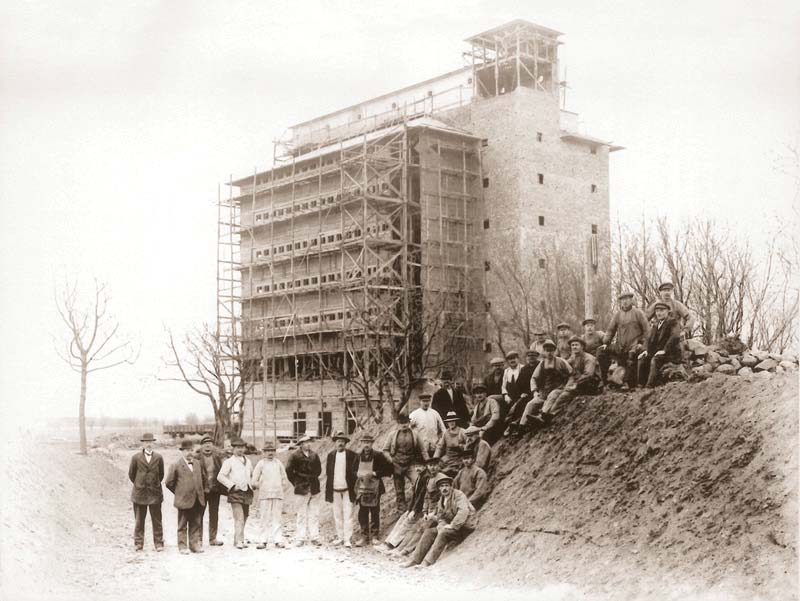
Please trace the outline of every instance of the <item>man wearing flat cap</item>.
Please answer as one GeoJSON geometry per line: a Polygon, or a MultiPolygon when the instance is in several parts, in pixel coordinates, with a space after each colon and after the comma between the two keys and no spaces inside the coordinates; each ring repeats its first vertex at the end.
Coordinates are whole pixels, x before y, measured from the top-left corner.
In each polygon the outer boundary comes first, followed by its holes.
{"type": "Polygon", "coordinates": [[[283,547],[282,520],[282,513],[284,497],[284,489],[290,485],[283,463],[276,458],[276,445],[270,441],[266,441],[262,449],[263,456],[256,465],[252,477],[252,487],[258,491],[258,499],[260,515],[260,542],[256,549],[266,549],[269,545],[274,543],[276,547],[283,547]]]}
{"type": "Polygon", "coordinates": [[[231,442],[234,455],[224,460],[217,476],[218,482],[227,489],[227,496],[234,520],[234,546],[238,549],[247,548],[245,537],[246,522],[249,516],[249,510],[253,500],[253,490],[251,485],[252,473],[252,464],[245,454],[246,442],[240,438],[234,438],[231,442]]]}
{"type": "MultiPolygon", "coordinates": [[[[519,398],[509,408],[505,417],[503,430],[507,424],[518,421],[521,417],[525,407],[532,397],[531,383],[534,372],[539,363],[539,353],[533,349],[526,352],[526,364],[522,366],[520,370],[518,384],[519,398]]],[[[501,429],[500,435],[503,434],[501,429]]]]}
{"type": "Polygon", "coordinates": [[[420,406],[409,414],[410,425],[413,431],[417,433],[428,455],[432,456],[438,443],[440,437],[446,429],[442,418],[439,413],[431,408],[432,396],[427,393],[421,393],[418,398],[420,406]]]}
{"type": "Polygon", "coordinates": [[[487,444],[491,445],[501,437],[504,428],[503,417],[502,396],[498,395],[486,396],[486,387],[482,384],[477,384],[473,386],[474,404],[470,428],[477,428],[482,435],[487,444]]]}
{"type": "Polygon", "coordinates": [[[615,359],[617,364],[625,368],[625,381],[622,389],[635,388],[637,383],[637,358],[643,349],[648,337],[650,328],[647,318],[642,310],[633,306],[633,293],[629,291],[623,291],[618,297],[620,308],[614,315],[608,329],[603,338],[603,344],[599,347],[600,353],[608,356],[609,360],[615,359]]]}
{"type": "Polygon", "coordinates": [[[150,512],[154,544],[156,551],[162,551],[164,546],[161,505],[163,501],[163,492],[161,484],[165,476],[163,456],[153,451],[153,443],[155,439],[152,433],[145,433],[140,439],[143,445],[143,449],[132,456],[129,467],[128,476],[133,486],[131,496],[135,518],[134,537],[134,543],[136,551],[143,551],[145,523],[148,511],[150,512]]]}
{"type": "Polygon", "coordinates": [[[677,320],[672,317],[669,303],[659,301],[654,304],[655,322],[648,338],[646,349],[638,357],[638,371],[639,383],[651,388],[657,384],[661,368],[667,363],[674,363],[679,364],[681,360],[680,339],[680,326],[677,320]]]}
{"type": "Polygon", "coordinates": [[[416,525],[423,515],[425,500],[428,493],[428,484],[432,474],[437,473],[438,465],[438,459],[427,458],[425,464],[420,470],[417,478],[413,485],[409,510],[399,518],[385,540],[385,550],[398,548],[403,542],[406,536],[416,525]],[[429,469],[429,465],[434,466],[429,469]]]}
{"type": "Polygon", "coordinates": [[[362,536],[357,546],[373,545],[373,539],[377,544],[380,528],[380,498],[385,492],[383,478],[392,475],[393,469],[391,461],[381,452],[373,448],[374,438],[371,434],[364,434],[361,438],[362,449],[358,456],[356,488],[356,501],[359,505],[358,518],[362,536]]]}
{"type": "Polygon", "coordinates": [[[465,427],[469,420],[469,412],[462,392],[453,386],[453,374],[448,371],[444,371],[441,376],[441,387],[434,394],[432,398],[432,406],[440,415],[444,419],[447,414],[452,411],[458,416],[460,426],[465,427]]]}
{"type": "Polygon", "coordinates": [[[181,457],[171,466],[165,482],[166,487],[174,494],[174,506],[178,510],[177,541],[179,550],[181,554],[196,553],[202,553],[202,518],[205,508],[205,498],[206,476],[204,464],[194,458],[194,443],[187,439],[182,441],[180,447],[181,457]]]}
{"type": "Polygon", "coordinates": [[[574,336],[569,340],[572,354],[568,362],[571,368],[571,372],[562,392],[556,398],[546,400],[541,411],[541,417],[545,424],[549,423],[557,412],[559,407],[569,402],[577,395],[593,395],[599,393],[600,383],[600,376],[599,367],[595,358],[584,350],[586,345],[582,337],[574,336]]]}
{"type": "Polygon", "coordinates": [[[470,425],[464,432],[466,438],[465,451],[471,453],[476,466],[488,472],[492,456],[492,448],[490,444],[481,437],[482,429],[474,425],[470,425]]]}
{"type": "Polygon", "coordinates": [[[398,416],[396,429],[387,436],[383,451],[391,460],[393,465],[393,480],[395,492],[397,512],[402,513],[406,511],[405,483],[407,479],[412,488],[416,479],[418,466],[423,465],[428,456],[427,450],[420,437],[411,429],[409,417],[402,414],[398,416]]]}
{"type": "Polygon", "coordinates": [[[453,484],[455,488],[464,492],[470,502],[476,510],[480,508],[486,499],[489,492],[488,479],[486,472],[481,468],[475,465],[475,461],[472,453],[468,450],[462,451],[462,467],[454,479],[453,484]]]}
{"type": "Polygon", "coordinates": [[[223,541],[217,541],[219,504],[221,495],[225,493],[225,488],[218,483],[217,476],[225,456],[214,447],[212,436],[204,435],[200,442],[200,449],[196,456],[197,461],[203,464],[206,472],[206,479],[205,494],[208,517],[208,537],[210,546],[223,546],[223,541]]]}
{"type": "Polygon", "coordinates": [[[532,398],[526,405],[519,422],[510,424],[509,430],[512,434],[521,429],[527,429],[530,424],[542,424],[543,420],[540,414],[545,404],[554,402],[562,392],[572,372],[572,367],[567,361],[556,355],[556,345],[553,341],[548,339],[543,346],[543,355],[535,371],[531,382],[532,398]]]}
{"type": "Polygon", "coordinates": [[[503,390],[502,389],[505,366],[505,360],[500,357],[493,357],[490,362],[490,371],[485,377],[483,382],[486,388],[487,395],[503,395],[503,390]]]}
{"type": "Polygon", "coordinates": [[[543,328],[537,328],[533,333],[534,339],[529,348],[530,351],[534,351],[538,357],[542,355],[543,347],[544,342],[548,339],[547,333],[545,332],[543,328]]]}
{"type": "Polygon", "coordinates": [[[501,389],[505,403],[504,408],[510,407],[519,399],[521,392],[519,383],[521,367],[519,364],[518,352],[512,351],[506,354],[506,362],[507,366],[504,371],[503,380],[501,389]]]}
{"type": "Polygon", "coordinates": [[[569,340],[573,335],[572,329],[570,324],[566,322],[562,322],[556,325],[557,332],[556,345],[556,355],[566,360],[571,356],[571,351],[569,343],[569,340]]]}
{"type": "Polygon", "coordinates": [[[326,477],[325,496],[326,502],[333,504],[333,511],[336,536],[332,545],[343,545],[347,548],[351,548],[352,540],[352,512],[356,497],[355,489],[357,480],[358,454],[345,447],[350,440],[347,435],[340,431],[334,434],[333,439],[335,448],[329,452],[326,461],[326,477]]]}
{"type": "Polygon", "coordinates": [[[296,512],[295,546],[302,546],[307,540],[316,545],[320,544],[319,533],[319,510],[320,476],[322,471],[320,458],[311,448],[311,437],[304,435],[298,440],[299,448],[289,456],[286,468],[287,475],[294,488],[294,502],[296,512]]]}
{"type": "Polygon", "coordinates": [[[679,325],[680,330],[688,337],[690,337],[695,324],[695,320],[691,311],[681,302],[673,297],[674,291],[674,285],[670,282],[664,282],[659,285],[659,299],[648,307],[645,313],[648,320],[653,321],[656,317],[655,312],[656,304],[660,302],[665,304],[669,307],[670,315],[679,325]]]}

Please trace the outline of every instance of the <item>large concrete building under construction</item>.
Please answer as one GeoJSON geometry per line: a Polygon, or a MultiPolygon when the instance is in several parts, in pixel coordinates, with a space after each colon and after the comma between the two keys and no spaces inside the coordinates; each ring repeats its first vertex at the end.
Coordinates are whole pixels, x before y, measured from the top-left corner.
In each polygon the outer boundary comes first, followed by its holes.
{"type": "Polygon", "coordinates": [[[592,270],[609,272],[609,154],[618,147],[579,132],[577,115],[561,109],[558,51],[560,32],[518,20],[466,39],[471,65],[294,126],[278,144],[272,169],[232,181],[230,195],[220,200],[218,282],[219,327],[223,337],[235,338],[243,347],[246,400],[243,415],[244,433],[258,440],[268,436],[322,435],[333,430],[352,430],[357,416],[365,410],[365,386],[371,398],[398,396],[416,373],[435,377],[445,369],[466,380],[482,374],[495,339],[487,312],[508,302],[496,268],[517,256],[544,270],[557,248],[589,249],[592,270]]]}

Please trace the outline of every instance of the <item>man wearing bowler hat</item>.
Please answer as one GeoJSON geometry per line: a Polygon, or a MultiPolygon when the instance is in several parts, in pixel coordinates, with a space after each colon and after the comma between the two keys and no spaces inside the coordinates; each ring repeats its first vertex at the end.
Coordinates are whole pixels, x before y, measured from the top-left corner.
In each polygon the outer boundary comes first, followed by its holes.
{"type": "Polygon", "coordinates": [[[459,426],[465,427],[469,420],[469,412],[462,392],[453,386],[453,374],[448,371],[444,371],[441,376],[441,387],[434,394],[432,398],[432,406],[440,415],[443,420],[450,411],[455,412],[459,420],[459,426]]]}
{"type": "Polygon", "coordinates": [[[311,437],[304,435],[298,440],[299,448],[292,453],[288,460],[286,469],[287,475],[294,488],[294,497],[296,512],[295,546],[302,546],[307,540],[316,545],[320,545],[319,532],[319,503],[321,464],[319,457],[311,448],[311,437]]]}
{"type": "Polygon", "coordinates": [[[154,544],[156,551],[162,551],[164,546],[161,505],[163,501],[163,492],[161,484],[165,476],[163,456],[153,451],[154,436],[150,433],[145,433],[140,440],[143,444],[143,449],[132,456],[129,467],[128,476],[133,485],[131,496],[135,518],[134,539],[135,549],[140,552],[143,548],[145,522],[148,510],[150,512],[154,544]]]}
{"type": "Polygon", "coordinates": [[[648,337],[650,326],[644,312],[640,309],[633,306],[633,293],[629,291],[622,291],[618,297],[620,309],[615,313],[603,338],[603,343],[599,348],[600,354],[616,360],[617,364],[625,368],[625,380],[623,386],[623,390],[636,387],[637,381],[637,358],[643,349],[648,337]]]}
{"type": "Polygon", "coordinates": [[[224,487],[216,479],[225,456],[214,447],[212,436],[204,435],[200,442],[201,447],[196,456],[198,462],[202,463],[206,472],[205,496],[208,515],[208,537],[210,546],[222,546],[223,542],[217,540],[218,524],[218,519],[220,496],[226,492],[224,487]]]}
{"type": "Polygon", "coordinates": [[[249,516],[249,510],[253,500],[253,490],[251,486],[252,472],[252,465],[249,459],[245,456],[246,442],[240,438],[236,438],[231,441],[234,454],[223,462],[217,477],[219,483],[227,489],[227,495],[234,521],[234,546],[238,549],[247,548],[245,537],[246,522],[249,516]]]}
{"type": "Polygon", "coordinates": [[[393,466],[393,480],[395,491],[397,511],[401,513],[406,511],[405,483],[407,478],[412,488],[416,479],[418,466],[423,465],[428,456],[427,450],[420,437],[411,429],[409,416],[399,415],[397,420],[398,424],[397,428],[389,434],[384,445],[383,452],[391,459],[393,466]]]}
{"type": "Polygon", "coordinates": [[[180,445],[181,457],[171,466],[165,482],[166,487],[174,494],[174,505],[178,512],[177,539],[179,551],[183,554],[194,553],[202,553],[202,528],[203,514],[205,510],[205,500],[206,476],[204,464],[194,458],[194,445],[192,441],[187,439],[182,441],[180,445]]]}
{"type": "Polygon", "coordinates": [[[339,431],[333,437],[335,449],[329,452],[326,459],[326,477],[325,496],[326,502],[333,504],[333,511],[336,534],[333,544],[338,545],[342,544],[347,548],[351,548],[352,530],[352,511],[355,500],[355,489],[357,477],[358,455],[353,451],[345,447],[350,440],[343,432],[339,431]]]}

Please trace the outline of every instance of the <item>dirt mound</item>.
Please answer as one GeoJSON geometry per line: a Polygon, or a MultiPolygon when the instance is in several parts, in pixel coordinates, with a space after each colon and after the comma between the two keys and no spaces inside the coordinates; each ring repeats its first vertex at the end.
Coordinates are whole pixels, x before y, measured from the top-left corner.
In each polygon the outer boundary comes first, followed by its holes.
{"type": "Polygon", "coordinates": [[[479,529],[443,562],[444,567],[477,570],[510,583],[543,585],[552,582],[569,582],[620,598],[667,598],[675,586],[684,600],[689,591],[713,591],[725,598],[788,598],[797,595],[798,386],[796,378],[786,376],[755,383],[718,376],[699,384],[673,383],[659,389],[576,399],[550,429],[514,443],[500,442],[492,475],[494,491],[480,514],[479,529]]]}

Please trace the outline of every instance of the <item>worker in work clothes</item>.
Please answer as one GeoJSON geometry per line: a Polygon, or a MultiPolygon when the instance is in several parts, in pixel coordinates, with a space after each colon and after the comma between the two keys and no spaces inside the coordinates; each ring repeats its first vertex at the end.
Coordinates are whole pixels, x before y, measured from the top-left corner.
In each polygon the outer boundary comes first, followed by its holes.
{"type": "Polygon", "coordinates": [[[620,305],[619,310],[615,313],[603,338],[603,344],[599,348],[601,353],[616,360],[617,364],[625,368],[625,381],[623,385],[623,390],[636,387],[637,381],[637,358],[643,349],[648,337],[650,327],[647,318],[642,310],[633,306],[633,293],[629,291],[623,291],[618,298],[620,305]]]}
{"type": "Polygon", "coordinates": [[[501,388],[504,404],[504,415],[513,404],[519,399],[521,392],[519,382],[521,367],[518,360],[518,353],[514,351],[507,353],[506,358],[507,366],[504,371],[502,387],[501,388]]]}
{"type": "Polygon", "coordinates": [[[489,443],[485,440],[481,438],[482,429],[472,424],[464,431],[467,441],[465,445],[465,450],[472,454],[476,467],[479,467],[488,473],[489,466],[491,462],[492,454],[492,449],[489,443]]]}
{"type": "Polygon", "coordinates": [[[368,434],[364,434],[361,439],[362,449],[359,455],[359,461],[356,474],[356,501],[359,505],[358,518],[361,531],[361,539],[357,542],[357,546],[369,546],[378,541],[380,526],[380,498],[385,491],[382,478],[393,475],[393,467],[391,462],[382,452],[373,449],[374,437],[368,434]]]}
{"type": "Polygon", "coordinates": [[[549,424],[553,416],[557,413],[559,406],[568,402],[578,395],[593,395],[599,392],[601,382],[599,367],[595,358],[584,351],[586,343],[581,337],[573,336],[570,341],[572,355],[568,361],[571,368],[571,372],[562,392],[555,398],[548,397],[544,404],[540,416],[545,425],[549,424]]]}
{"type": "Polygon", "coordinates": [[[432,399],[432,408],[437,411],[442,419],[451,411],[455,412],[459,420],[459,426],[466,427],[469,421],[469,412],[462,391],[456,388],[453,383],[453,377],[452,373],[445,371],[441,377],[441,388],[435,392],[432,399]]]}
{"type": "Polygon", "coordinates": [[[505,420],[504,428],[509,423],[518,421],[521,417],[525,406],[532,396],[531,385],[533,374],[539,362],[539,352],[535,350],[528,350],[526,353],[526,363],[520,369],[517,386],[519,394],[519,398],[509,408],[505,420]]]}
{"type": "Polygon", "coordinates": [[[225,492],[225,488],[220,485],[216,479],[224,459],[223,454],[215,449],[211,436],[206,435],[200,441],[201,447],[195,458],[203,464],[206,472],[206,481],[205,494],[208,517],[208,537],[210,546],[222,546],[223,542],[217,540],[219,507],[220,497],[225,492]]]}
{"type": "Polygon", "coordinates": [[[648,320],[652,322],[656,317],[655,313],[656,304],[660,302],[665,304],[669,307],[670,317],[676,320],[679,325],[680,333],[686,337],[690,337],[695,324],[695,320],[693,314],[684,304],[673,297],[674,291],[674,285],[670,282],[663,282],[658,287],[660,299],[650,305],[645,313],[648,320]]]}
{"type": "Polygon", "coordinates": [[[534,340],[530,345],[529,350],[535,352],[537,357],[542,356],[543,352],[543,345],[548,337],[543,328],[538,328],[533,332],[534,340]]]}
{"type": "Polygon", "coordinates": [[[444,474],[438,474],[434,480],[440,494],[435,519],[437,523],[435,527],[428,528],[421,537],[411,557],[404,567],[419,565],[426,567],[435,563],[446,548],[454,545],[461,541],[474,530],[477,524],[476,511],[463,492],[454,488],[452,478],[444,474]]]}
{"type": "Polygon", "coordinates": [[[534,373],[531,384],[533,396],[526,406],[522,416],[518,424],[510,424],[511,435],[528,428],[529,422],[534,421],[533,425],[540,425],[544,423],[540,415],[545,403],[552,403],[558,398],[572,373],[572,369],[569,363],[560,357],[556,356],[556,345],[553,341],[548,339],[543,346],[544,354],[534,373]]]}
{"type": "Polygon", "coordinates": [[[453,483],[453,487],[463,492],[476,510],[480,508],[488,496],[489,491],[488,484],[488,478],[486,472],[476,465],[472,454],[469,450],[465,450],[462,455],[462,467],[454,479],[453,483]]]}
{"type": "Polygon", "coordinates": [[[428,468],[428,464],[438,464],[438,459],[427,458],[425,464],[420,470],[417,478],[413,485],[411,500],[408,507],[408,511],[401,516],[385,539],[385,546],[383,550],[389,550],[397,548],[403,541],[405,537],[412,529],[422,516],[427,489],[431,473],[428,468]]]}
{"type": "Polygon", "coordinates": [[[142,451],[135,454],[131,457],[128,474],[130,480],[133,485],[131,496],[135,520],[134,535],[135,551],[143,551],[145,523],[148,511],[150,512],[154,544],[156,551],[162,551],[164,547],[162,517],[161,507],[163,500],[162,482],[165,475],[163,456],[153,451],[153,443],[155,439],[152,433],[144,433],[140,440],[143,444],[142,451]]]}
{"type": "Polygon", "coordinates": [[[447,429],[442,436],[436,449],[434,456],[442,459],[443,465],[442,471],[454,475],[457,473],[461,466],[461,455],[467,441],[463,429],[458,426],[458,417],[454,412],[450,412],[446,417],[445,422],[447,429]]]}
{"type": "Polygon", "coordinates": [[[342,545],[346,548],[351,548],[352,528],[352,509],[355,502],[355,488],[357,477],[358,455],[353,451],[345,447],[350,440],[343,432],[339,431],[332,437],[336,448],[329,452],[326,461],[326,487],[325,494],[326,502],[332,503],[336,536],[332,545],[342,545]]]}
{"type": "Polygon", "coordinates": [[[196,553],[202,553],[202,532],[203,514],[205,510],[205,500],[206,476],[204,464],[194,458],[194,446],[191,440],[183,440],[180,445],[181,457],[171,466],[165,482],[166,487],[174,494],[174,506],[178,510],[177,541],[179,550],[181,554],[196,553]]]}
{"type": "Polygon", "coordinates": [[[295,546],[302,546],[307,540],[316,545],[320,545],[319,533],[320,477],[322,469],[319,457],[311,448],[311,437],[304,435],[298,440],[299,448],[290,455],[286,468],[287,477],[294,487],[294,502],[296,510],[295,546]]]}
{"type": "Polygon", "coordinates": [[[488,444],[492,444],[498,440],[502,435],[504,424],[503,420],[502,399],[499,394],[487,398],[486,391],[486,387],[482,384],[476,384],[473,388],[474,401],[475,401],[472,415],[470,428],[477,428],[482,434],[483,438],[488,444]]]}
{"type": "Polygon", "coordinates": [[[417,475],[418,466],[423,465],[428,455],[420,437],[411,429],[409,416],[401,415],[397,419],[398,427],[387,438],[383,452],[390,457],[393,465],[393,480],[395,491],[397,511],[401,513],[406,511],[405,483],[407,479],[413,488],[417,475]]]}
{"type": "Polygon", "coordinates": [[[267,441],[262,448],[263,458],[258,461],[252,475],[252,487],[258,491],[258,497],[260,516],[260,541],[256,548],[263,549],[274,543],[276,547],[281,548],[284,544],[282,530],[282,519],[284,495],[284,489],[290,485],[283,463],[275,457],[276,446],[273,442],[267,441]]]}
{"type": "Polygon", "coordinates": [[[571,356],[571,351],[569,343],[569,340],[573,335],[570,323],[562,322],[556,326],[557,333],[556,346],[556,355],[566,360],[571,356]]]}
{"type": "Polygon", "coordinates": [[[435,512],[439,497],[439,492],[435,482],[435,478],[440,472],[442,464],[440,459],[433,457],[427,462],[428,481],[424,497],[421,514],[416,523],[412,525],[404,537],[402,542],[390,553],[393,555],[410,555],[414,550],[423,533],[429,528],[436,525],[435,516],[435,512]]]}
{"type": "Polygon", "coordinates": [[[650,388],[656,386],[661,368],[667,363],[681,363],[680,338],[680,326],[677,320],[671,317],[670,305],[664,302],[656,302],[655,307],[655,323],[649,334],[646,348],[638,357],[638,370],[639,382],[650,388]]]}
{"type": "Polygon", "coordinates": [[[487,395],[502,395],[503,393],[502,386],[503,384],[505,360],[499,357],[496,357],[490,360],[490,371],[485,377],[483,382],[486,388],[487,395]]]}
{"type": "Polygon", "coordinates": [[[218,482],[226,487],[228,500],[231,507],[234,523],[234,546],[238,549],[247,548],[245,537],[246,522],[249,516],[249,510],[253,500],[253,490],[251,486],[252,465],[249,459],[245,456],[246,444],[241,438],[235,438],[231,443],[234,454],[223,462],[217,477],[218,482]]]}
{"type": "Polygon", "coordinates": [[[442,418],[439,413],[431,408],[431,395],[427,393],[423,393],[418,396],[420,407],[411,412],[409,418],[411,427],[419,436],[427,454],[431,457],[434,453],[440,437],[446,429],[442,418]]]}

